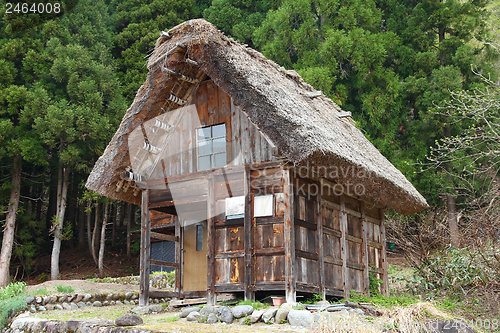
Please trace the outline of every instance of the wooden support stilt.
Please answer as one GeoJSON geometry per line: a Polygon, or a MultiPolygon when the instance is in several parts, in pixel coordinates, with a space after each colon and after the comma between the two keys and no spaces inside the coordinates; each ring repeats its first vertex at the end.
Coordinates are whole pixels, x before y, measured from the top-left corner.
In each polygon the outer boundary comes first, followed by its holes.
{"type": "Polygon", "coordinates": [[[245,193],[245,205],[244,228],[244,294],[245,300],[255,300],[255,293],[253,287],[253,273],[252,250],[253,229],[252,226],[253,223],[252,204],[253,203],[251,193],[251,173],[249,169],[245,169],[245,179],[244,183],[245,193]]]}
{"type": "Polygon", "coordinates": [[[285,264],[285,296],[288,303],[296,303],[296,283],[295,250],[295,238],[294,215],[294,201],[293,180],[288,169],[283,170],[285,203],[284,226],[285,264]]]}
{"type": "MultiPolygon", "coordinates": [[[[325,287],[325,269],[324,260],[323,229],[322,212],[321,197],[322,196],[318,195],[316,205],[316,212],[317,234],[317,248],[319,268],[320,279],[320,294],[324,300],[326,298],[325,287]]],[[[323,186],[323,182],[321,182],[321,186],[323,186]]]]}
{"type": "Polygon", "coordinates": [[[140,279],[139,302],[139,306],[147,306],[149,302],[149,285],[150,263],[150,233],[151,229],[150,220],[150,214],[148,205],[149,203],[149,190],[145,189],[142,192],[141,215],[141,241],[140,264],[140,279]]]}
{"type": "Polygon", "coordinates": [[[347,224],[347,214],[345,205],[345,201],[344,197],[340,197],[340,204],[341,208],[340,217],[341,241],[342,268],[342,276],[343,284],[344,298],[349,298],[349,286],[347,270],[347,251],[346,236],[348,231],[347,224]]]}
{"type": "Polygon", "coordinates": [[[215,288],[215,223],[214,219],[215,213],[215,186],[213,180],[208,183],[207,222],[207,288],[207,305],[215,305],[217,300],[215,288]]]}
{"type": "Polygon", "coordinates": [[[384,212],[381,208],[379,212],[380,216],[380,226],[381,238],[382,248],[381,252],[382,266],[383,272],[382,279],[383,283],[382,288],[382,294],[385,296],[389,296],[388,275],[388,267],[386,247],[386,241],[385,218],[385,214],[384,212]]]}
{"type": "Polygon", "coordinates": [[[362,252],[362,259],[364,267],[364,292],[366,296],[370,297],[370,287],[369,272],[370,266],[369,268],[368,246],[367,239],[368,231],[368,227],[365,215],[365,210],[364,203],[362,200],[360,203],[361,218],[362,230],[362,239],[363,243],[362,252]]]}

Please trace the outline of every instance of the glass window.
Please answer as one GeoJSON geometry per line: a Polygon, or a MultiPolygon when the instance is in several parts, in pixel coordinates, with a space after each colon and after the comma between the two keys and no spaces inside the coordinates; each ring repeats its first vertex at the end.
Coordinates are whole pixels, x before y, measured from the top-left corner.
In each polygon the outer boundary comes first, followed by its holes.
{"type": "Polygon", "coordinates": [[[273,216],[274,212],[273,210],[274,206],[274,201],[273,198],[275,197],[271,194],[272,195],[255,196],[254,199],[254,217],[258,217],[273,216]]]}
{"type": "Polygon", "coordinates": [[[225,123],[211,126],[209,126],[197,129],[197,140],[198,170],[201,171],[225,166],[227,162],[226,151],[226,132],[225,123]]]}
{"type": "Polygon", "coordinates": [[[203,247],[203,225],[199,224],[200,225],[196,225],[196,251],[202,251],[203,247]]]}

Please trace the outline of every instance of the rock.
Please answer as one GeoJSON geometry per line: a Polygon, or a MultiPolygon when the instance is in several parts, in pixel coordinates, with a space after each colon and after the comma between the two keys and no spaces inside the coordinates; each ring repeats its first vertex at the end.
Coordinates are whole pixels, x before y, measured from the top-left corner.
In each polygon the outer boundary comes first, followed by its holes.
{"type": "Polygon", "coordinates": [[[67,302],[69,303],[73,302],[73,301],[76,296],[76,294],[71,294],[67,295],[67,302]]]}
{"type": "Polygon", "coordinates": [[[228,306],[223,306],[218,309],[218,314],[221,321],[228,324],[231,324],[233,321],[234,320],[233,313],[230,308],[226,307],[228,306]]]}
{"type": "Polygon", "coordinates": [[[162,307],[159,305],[150,305],[148,306],[136,307],[131,310],[132,313],[139,315],[144,315],[152,313],[158,313],[162,311],[162,307]]]}
{"type": "Polygon", "coordinates": [[[49,311],[50,311],[54,310],[54,306],[55,308],[54,304],[48,304],[44,306],[46,307],[45,308],[49,311]]]}
{"type": "Polygon", "coordinates": [[[318,325],[319,329],[324,328],[333,327],[335,321],[338,321],[339,316],[331,312],[325,311],[321,311],[313,314],[313,319],[314,323],[318,325]]]}
{"type": "Polygon", "coordinates": [[[58,298],[58,297],[53,295],[51,296],[50,297],[50,303],[53,304],[57,302],[58,298]]]}
{"type": "Polygon", "coordinates": [[[139,303],[133,300],[131,300],[129,301],[131,305],[134,305],[139,303]]]}
{"type": "Polygon", "coordinates": [[[350,312],[360,314],[358,315],[363,315],[365,314],[363,310],[359,308],[353,308],[355,309],[351,309],[350,312]]]}
{"type": "Polygon", "coordinates": [[[115,320],[115,324],[118,326],[134,326],[143,324],[143,322],[142,318],[136,315],[125,315],[120,317],[115,320]]]}
{"type": "Polygon", "coordinates": [[[41,296],[37,296],[35,299],[37,304],[42,304],[43,302],[43,298],[41,296]]]}
{"type": "Polygon", "coordinates": [[[92,306],[97,307],[102,307],[102,303],[100,301],[96,301],[92,303],[92,306]]]}
{"type": "Polygon", "coordinates": [[[86,307],[85,303],[84,303],[80,301],[80,302],[77,303],[78,308],[82,308],[86,307]]]}
{"type": "Polygon", "coordinates": [[[92,306],[93,305],[92,302],[89,301],[85,303],[87,307],[88,306],[92,306]]]}
{"type": "Polygon", "coordinates": [[[72,309],[78,309],[79,308],[78,305],[72,302],[73,303],[70,303],[71,310],[72,309]]]}
{"type": "Polygon", "coordinates": [[[421,332],[430,333],[476,333],[476,331],[471,327],[462,319],[453,320],[447,319],[437,319],[424,324],[424,328],[421,332]]]}
{"type": "Polygon", "coordinates": [[[78,294],[75,299],[74,302],[75,303],[77,304],[82,301],[85,295],[81,294],[78,294]]]}
{"type": "Polygon", "coordinates": [[[80,323],[80,322],[72,320],[71,320],[64,323],[66,333],[67,332],[75,332],[79,329],[80,323]]]}
{"type": "Polygon", "coordinates": [[[113,320],[105,319],[101,319],[97,321],[96,324],[100,326],[110,326],[114,325],[114,321],[113,320]]]}
{"type": "Polygon", "coordinates": [[[72,309],[71,308],[71,307],[68,303],[64,302],[62,305],[63,309],[68,310],[72,309]]]}
{"type": "Polygon", "coordinates": [[[110,305],[112,306],[116,305],[116,303],[113,299],[113,301],[110,301],[110,305]]]}
{"type": "Polygon", "coordinates": [[[26,298],[26,303],[29,305],[35,301],[35,297],[31,296],[27,297],[26,298]]]}
{"type": "Polygon", "coordinates": [[[106,300],[111,301],[113,298],[113,294],[112,293],[108,293],[106,296],[106,300]]]}
{"type": "Polygon", "coordinates": [[[123,299],[122,300],[126,298],[125,293],[121,292],[119,294],[118,292],[119,299],[123,299]]]}
{"type": "Polygon", "coordinates": [[[119,300],[117,300],[116,303],[117,306],[120,306],[124,304],[125,303],[123,303],[119,300]]]}
{"type": "Polygon", "coordinates": [[[32,304],[29,309],[30,312],[36,312],[37,310],[36,311],[36,306],[33,304],[32,304]]]}
{"type": "Polygon", "coordinates": [[[186,317],[187,321],[197,321],[201,316],[202,315],[198,312],[192,312],[186,317]]]}
{"type": "Polygon", "coordinates": [[[209,313],[206,321],[207,324],[213,324],[218,322],[218,319],[217,314],[212,312],[213,313],[209,313]]]}
{"type": "Polygon", "coordinates": [[[303,327],[309,329],[312,327],[313,321],[314,318],[312,313],[307,310],[297,310],[291,309],[288,314],[288,322],[289,322],[291,326],[303,327]]]}
{"type": "Polygon", "coordinates": [[[139,297],[139,293],[138,292],[134,292],[132,295],[132,299],[138,299],[139,297]]]}
{"type": "Polygon", "coordinates": [[[277,311],[275,315],[275,323],[280,324],[287,320],[287,318],[289,311],[294,307],[289,303],[283,303],[277,311]]]}
{"type": "Polygon", "coordinates": [[[160,303],[159,302],[159,300],[157,299],[153,299],[153,302],[156,304],[160,303]]]}
{"type": "Polygon", "coordinates": [[[47,311],[47,308],[45,306],[41,305],[38,310],[43,312],[47,311]]]}
{"type": "Polygon", "coordinates": [[[189,314],[189,313],[194,312],[199,312],[200,309],[196,307],[187,307],[182,310],[180,317],[182,318],[186,318],[189,314]]]}
{"type": "Polygon", "coordinates": [[[205,315],[207,315],[211,313],[217,313],[218,311],[218,309],[213,306],[209,305],[206,305],[199,311],[202,316],[205,315]]]}
{"type": "Polygon", "coordinates": [[[262,310],[254,310],[251,316],[251,317],[250,321],[252,325],[253,324],[259,321],[264,313],[264,311],[262,310]]]}
{"type": "Polygon", "coordinates": [[[130,301],[126,300],[124,300],[124,304],[126,305],[130,305],[131,304],[130,301]]]}
{"type": "Polygon", "coordinates": [[[62,303],[66,302],[67,298],[67,296],[65,295],[61,295],[63,296],[59,296],[57,302],[62,303]]]}
{"type": "Polygon", "coordinates": [[[50,302],[51,296],[44,296],[43,298],[43,302],[44,306],[45,304],[49,304],[50,302]]]}
{"type": "Polygon", "coordinates": [[[315,304],[322,306],[328,306],[331,304],[326,300],[322,300],[320,301],[319,301],[315,304]]]}
{"type": "Polygon", "coordinates": [[[269,308],[267,311],[266,310],[262,316],[262,321],[266,323],[269,323],[272,317],[273,319],[275,315],[278,310],[278,308],[269,308]]]}
{"type": "Polygon", "coordinates": [[[232,310],[234,318],[240,318],[244,317],[248,315],[251,315],[254,310],[254,308],[250,305],[238,305],[240,306],[235,306],[232,310]]]}
{"type": "Polygon", "coordinates": [[[92,296],[91,294],[87,294],[83,297],[82,301],[85,303],[91,300],[92,296]]]}
{"type": "Polygon", "coordinates": [[[109,306],[110,304],[110,302],[106,300],[107,301],[105,301],[101,304],[104,306],[109,306]]]}
{"type": "Polygon", "coordinates": [[[54,307],[55,310],[63,310],[63,308],[60,304],[56,304],[54,307]]]}
{"type": "Polygon", "coordinates": [[[132,297],[132,293],[131,292],[127,292],[126,294],[125,292],[125,298],[127,299],[131,299],[132,297]]]}

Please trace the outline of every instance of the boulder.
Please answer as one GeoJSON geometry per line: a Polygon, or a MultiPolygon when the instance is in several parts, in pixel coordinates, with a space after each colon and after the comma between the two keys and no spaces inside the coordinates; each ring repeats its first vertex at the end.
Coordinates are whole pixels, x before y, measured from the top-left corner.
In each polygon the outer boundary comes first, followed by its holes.
{"type": "Polygon", "coordinates": [[[270,307],[267,311],[266,310],[262,316],[262,321],[266,323],[270,323],[271,319],[273,319],[274,318],[276,313],[278,310],[278,308],[273,308],[275,307],[271,308],[270,307]]]}
{"type": "Polygon", "coordinates": [[[92,306],[97,307],[102,307],[102,303],[100,301],[96,301],[92,303],[92,306]]]}
{"type": "Polygon", "coordinates": [[[198,321],[198,318],[202,317],[200,316],[202,315],[198,312],[197,311],[193,312],[189,313],[190,314],[186,317],[187,321],[198,321]]]}
{"type": "Polygon", "coordinates": [[[199,312],[200,310],[200,308],[194,307],[187,307],[182,310],[180,317],[182,318],[186,318],[189,314],[189,313],[194,312],[199,312]]]}
{"type": "Polygon", "coordinates": [[[74,310],[79,308],[78,305],[72,302],[72,303],[69,304],[71,309],[73,309],[74,310]]]}
{"type": "Polygon", "coordinates": [[[126,315],[119,317],[115,320],[115,325],[120,326],[134,326],[143,324],[143,322],[142,318],[136,315],[130,314],[131,315],[126,315]]]}
{"type": "Polygon", "coordinates": [[[289,311],[294,307],[289,303],[283,303],[277,311],[275,315],[275,323],[280,324],[287,320],[287,318],[289,311]]]}
{"type": "Polygon", "coordinates": [[[85,303],[91,300],[92,296],[91,294],[85,294],[82,300],[84,303],[85,303]]]}
{"type": "Polygon", "coordinates": [[[60,304],[56,304],[54,307],[55,310],[63,310],[63,308],[60,304]]]}
{"type": "Polygon", "coordinates": [[[216,313],[211,312],[210,314],[209,312],[206,322],[208,324],[213,324],[218,322],[218,318],[216,313]]]}
{"type": "Polygon", "coordinates": [[[86,307],[86,304],[80,301],[80,302],[77,303],[78,308],[82,308],[86,307]]]}
{"type": "Polygon", "coordinates": [[[35,297],[31,296],[27,297],[26,298],[26,303],[29,305],[34,302],[35,302],[35,297]]]}
{"type": "Polygon", "coordinates": [[[254,308],[250,305],[238,305],[233,308],[232,311],[234,318],[241,318],[246,316],[251,315],[254,310],[254,308]]]}
{"type": "Polygon", "coordinates": [[[71,310],[72,309],[70,305],[68,303],[64,302],[62,305],[63,309],[67,310],[71,310]]]}
{"type": "Polygon", "coordinates": [[[143,315],[153,313],[158,313],[162,311],[162,307],[159,305],[150,305],[148,306],[136,307],[131,310],[131,312],[137,315],[143,315]]]}
{"type": "Polygon", "coordinates": [[[251,324],[253,324],[259,321],[264,313],[264,311],[262,310],[254,310],[251,316],[251,324]]]}
{"type": "Polygon", "coordinates": [[[226,307],[228,306],[223,306],[218,309],[218,311],[219,317],[222,322],[229,324],[231,324],[233,321],[234,320],[233,313],[230,308],[226,307]]]}
{"type": "Polygon", "coordinates": [[[307,310],[295,310],[293,309],[289,311],[288,316],[288,322],[289,322],[291,326],[303,327],[307,329],[311,329],[313,322],[313,314],[307,310]]]}
{"type": "Polygon", "coordinates": [[[205,316],[211,313],[217,313],[218,311],[218,309],[213,306],[209,305],[207,305],[202,308],[201,307],[200,311],[199,311],[202,316],[205,316]]]}

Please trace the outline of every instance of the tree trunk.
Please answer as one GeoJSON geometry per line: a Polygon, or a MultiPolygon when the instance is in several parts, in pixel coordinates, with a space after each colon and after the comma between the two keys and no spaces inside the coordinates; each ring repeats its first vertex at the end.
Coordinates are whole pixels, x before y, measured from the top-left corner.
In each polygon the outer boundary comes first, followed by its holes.
{"type": "Polygon", "coordinates": [[[78,210],[78,217],[77,221],[78,229],[78,247],[79,249],[83,249],[85,245],[85,210],[83,202],[82,201],[79,205],[78,210]]]}
{"type": "Polygon", "coordinates": [[[456,199],[453,195],[449,194],[447,194],[448,221],[450,232],[450,234],[451,244],[457,247],[460,245],[460,237],[459,233],[457,216],[456,209],[456,199]]]}
{"type": "Polygon", "coordinates": [[[112,217],[112,228],[111,243],[111,247],[114,248],[116,244],[115,245],[116,227],[118,222],[121,214],[119,203],[116,203],[112,211],[113,212],[112,217]]]}
{"type": "Polygon", "coordinates": [[[62,232],[66,206],[67,200],[67,195],[69,179],[69,169],[61,166],[59,168],[58,180],[57,197],[57,205],[56,216],[53,227],[54,233],[54,240],[51,259],[51,280],[57,280],[59,277],[59,261],[61,242],[62,232]]]}
{"type": "Polygon", "coordinates": [[[100,244],[98,262],[98,266],[99,274],[101,278],[104,277],[104,267],[103,263],[105,246],[105,235],[109,209],[110,204],[105,204],[104,214],[102,224],[101,233],[100,244]]]}
{"type": "Polygon", "coordinates": [[[96,205],[95,213],[94,226],[92,235],[91,248],[91,253],[94,261],[97,266],[98,264],[98,258],[96,253],[97,233],[98,233],[99,221],[100,210],[99,209],[100,205],[98,202],[96,205]]]}
{"type": "Polygon", "coordinates": [[[5,225],[3,232],[3,238],[0,256],[0,287],[4,287],[8,285],[10,281],[10,273],[9,275],[10,263],[14,239],[15,227],[17,213],[20,195],[21,171],[22,165],[22,159],[21,155],[15,155],[13,163],[12,180],[12,185],[5,225]]]}

